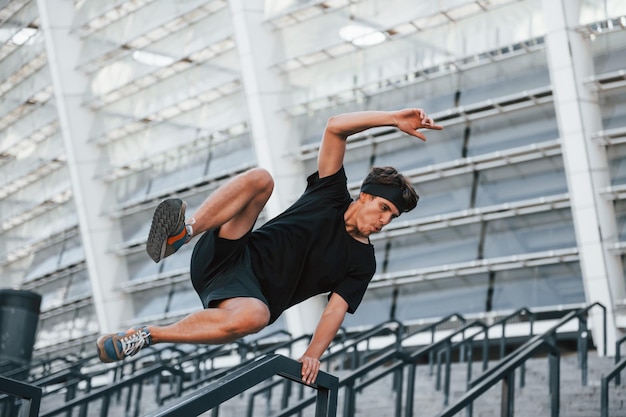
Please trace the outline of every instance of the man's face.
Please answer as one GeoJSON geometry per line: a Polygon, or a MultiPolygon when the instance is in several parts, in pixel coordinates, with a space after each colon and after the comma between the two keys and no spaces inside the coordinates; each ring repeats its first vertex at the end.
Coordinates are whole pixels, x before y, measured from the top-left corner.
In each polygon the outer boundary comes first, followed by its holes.
{"type": "Polygon", "coordinates": [[[368,236],[373,233],[377,233],[381,231],[383,227],[390,223],[393,219],[401,215],[395,205],[388,200],[384,198],[364,193],[361,193],[360,198],[362,198],[363,206],[362,206],[357,219],[360,233],[365,236],[368,236]]]}

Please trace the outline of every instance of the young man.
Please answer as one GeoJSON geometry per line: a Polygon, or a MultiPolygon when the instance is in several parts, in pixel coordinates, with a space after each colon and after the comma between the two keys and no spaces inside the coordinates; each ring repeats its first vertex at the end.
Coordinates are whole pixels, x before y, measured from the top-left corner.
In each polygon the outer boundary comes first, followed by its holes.
{"type": "Polygon", "coordinates": [[[330,118],[324,132],[318,156],[318,171],[307,178],[307,190],[291,207],[259,228],[251,230],[273,190],[273,178],[264,169],[253,169],[236,177],[215,191],[189,219],[185,219],[185,203],[178,199],[165,200],[155,210],[147,244],[147,252],[155,262],[174,253],[194,236],[203,233],[193,250],[190,271],[192,283],[205,308],[167,326],[146,326],[115,334],[102,335],[97,341],[98,355],[103,362],[113,362],[135,354],[144,347],[161,342],[182,343],[223,344],[259,331],[276,320],[285,309],[317,294],[330,293],[328,302],[309,345],[301,359],[303,381],[310,384],[315,381],[320,365],[319,359],[334,338],[348,311],[354,314],[375,271],[374,250],[368,239],[370,235],[378,232],[394,218],[416,207],[418,196],[408,180],[391,167],[373,168],[363,182],[359,196],[355,201],[351,199],[343,166],[347,137],[376,126],[393,126],[410,135],[426,141],[419,128],[442,130],[422,109],[405,109],[391,112],[367,111],[343,114],[330,118]]]}

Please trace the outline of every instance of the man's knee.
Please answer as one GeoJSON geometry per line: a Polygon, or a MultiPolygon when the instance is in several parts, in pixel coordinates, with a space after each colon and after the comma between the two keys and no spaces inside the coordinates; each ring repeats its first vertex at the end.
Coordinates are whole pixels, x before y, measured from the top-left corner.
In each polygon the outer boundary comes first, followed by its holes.
{"type": "Polygon", "coordinates": [[[248,299],[250,300],[243,301],[233,312],[228,330],[229,333],[238,338],[251,334],[257,333],[268,325],[270,317],[269,310],[265,304],[259,300],[255,299],[248,299]]]}
{"type": "Polygon", "coordinates": [[[270,173],[266,169],[260,168],[253,168],[245,173],[246,177],[253,187],[261,192],[272,194],[270,193],[273,191],[274,183],[273,178],[270,173]]]}

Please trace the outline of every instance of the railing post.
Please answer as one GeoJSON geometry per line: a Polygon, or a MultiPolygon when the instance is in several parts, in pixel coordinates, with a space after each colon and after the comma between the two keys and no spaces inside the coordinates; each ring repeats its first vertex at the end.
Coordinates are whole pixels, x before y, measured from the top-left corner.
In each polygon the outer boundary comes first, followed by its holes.
{"type": "Polygon", "coordinates": [[[330,395],[329,390],[324,388],[320,388],[317,393],[316,406],[315,417],[326,417],[329,415],[330,399],[330,395]]]}
{"type": "Polygon", "coordinates": [[[506,322],[504,321],[503,320],[502,325],[500,340],[500,359],[504,358],[505,354],[505,328],[506,322]]]}
{"type": "Polygon", "coordinates": [[[352,382],[345,387],[344,396],[344,417],[352,417],[354,414],[355,403],[355,399],[354,382],[352,382]]]}
{"type": "MultiPolygon", "coordinates": [[[[472,373],[473,357],[473,347],[472,340],[470,340],[469,343],[470,344],[467,353],[467,361],[468,365],[466,379],[466,391],[469,391],[471,388],[472,373]]],[[[472,417],[473,409],[473,403],[471,403],[465,408],[466,413],[466,417],[472,417]]],[[[485,337],[486,340],[486,334],[485,337]]]]}
{"type": "Polygon", "coordinates": [[[441,361],[442,363],[441,355],[443,354],[443,350],[439,350],[437,353],[437,358],[436,377],[435,388],[438,392],[441,388],[441,361]]]}
{"type": "Polygon", "coordinates": [[[578,343],[578,351],[579,365],[581,369],[581,380],[583,386],[587,386],[587,371],[588,365],[587,361],[588,351],[588,336],[587,317],[579,316],[578,343]]]}
{"type": "Polygon", "coordinates": [[[403,381],[403,369],[401,366],[395,373],[397,380],[395,408],[395,417],[401,417],[402,411],[402,403],[403,381]]]}
{"type": "Polygon", "coordinates": [[[483,366],[482,370],[485,371],[488,367],[489,344],[488,332],[488,330],[485,334],[485,338],[483,340],[483,353],[482,362],[483,366]]]}
{"type": "Polygon", "coordinates": [[[467,370],[466,375],[466,389],[470,389],[470,382],[472,378],[473,352],[473,345],[472,340],[469,340],[469,345],[466,351],[467,370]]]}
{"type": "Polygon", "coordinates": [[[502,383],[501,415],[501,416],[506,417],[513,417],[514,411],[515,380],[515,371],[513,370],[503,378],[502,383]]]}
{"type": "Polygon", "coordinates": [[[608,380],[604,375],[601,379],[601,413],[600,417],[609,417],[608,413],[608,409],[609,395],[608,393],[609,389],[609,384],[608,380]]]}
{"type": "Polygon", "coordinates": [[[446,345],[445,354],[445,360],[444,383],[444,405],[448,405],[449,401],[450,382],[451,374],[451,345],[449,341],[446,345]]]}
{"type": "Polygon", "coordinates": [[[407,394],[405,412],[406,417],[412,417],[413,413],[414,391],[415,387],[416,367],[415,363],[411,362],[409,365],[407,375],[407,394]]]}
{"type": "Polygon", "coordinates": [[[555,346],[549,354],[549,384],[551,407],[551,417],[558,417],[560,408],[560,355],[558,350],[555,346]]]}
{"type": "MultiPolygon", "coordinates": [[[[615,348],[615,365],[617,365],[621,360],[621,344],[625,342],[626,340],[626,336],[621,337],[616,343],[615,348]]],[[[615,378],[615,385],[618,386],[621,384],[621,375],[622,374],[618,373],[615,378]]]]}

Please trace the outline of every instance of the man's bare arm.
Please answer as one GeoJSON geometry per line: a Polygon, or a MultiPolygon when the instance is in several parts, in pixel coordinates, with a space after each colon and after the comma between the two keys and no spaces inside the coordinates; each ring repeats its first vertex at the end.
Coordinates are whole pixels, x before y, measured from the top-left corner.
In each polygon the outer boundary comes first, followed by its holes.
{"type": "Polygon", "coordinates": [[[323,135],[318,157],[318,171],[321,178],[331,175],[337,172],[343,164],[346,147],[346,141],[349,136],[374,127],[387,126],[393,126],[410,135],[425,141],[426,137],[417,130],[422,128],[440,130],[444,128],[436,124],[422,109],[404,109],[396,111],[366,111],[340,114],[329,119],[323,135]]]}
{"type": "Polygon", "coordinates": [[[302,378],[305,383],[312,384],[316,378],[320,368],[320,358],[335,337],[343,321],[348,308],[348,304],[342,297],[335,293],[333,293],[321,317],[309,346],[299,360],[302,364],[302,378]]]}

